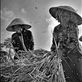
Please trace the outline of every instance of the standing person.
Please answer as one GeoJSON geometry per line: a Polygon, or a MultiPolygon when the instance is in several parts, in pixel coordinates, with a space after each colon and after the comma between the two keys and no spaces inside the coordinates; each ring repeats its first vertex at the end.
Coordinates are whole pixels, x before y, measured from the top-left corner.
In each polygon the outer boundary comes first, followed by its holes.
{"type": "Polygon", "coordinates": [[[28,51],[29,50],[33,50],[34,48],[34,43],[32,33],[30,30],[27,30],[31,28],[31,26],[29,25],[24,23],[22,19],[18,18],[15,18],[9,25],[6,29],[7,31],[16,32],[12,34],[12,44],[16,52],[18,52],[20,50],[28,51]]]}
{"type": "Polygon", "coordinates": [[[78,35],[78,28],[77,26],[81,24],[82,24],[82,19],[76,12],[72,7],[68,6],[57,6],[59,7],[54,7],[50,8],[49,13],[50,11],[50,14],[60,22],[60,24],[54,28],[53,35],[53,40],[52,44],[51,51],[55,51],[56,47],[55,43],[56,45],[57,43],[57,47],[59,43],[60,44],[59,47],[59,48],[62,52],[63,53],[62,55],[63,57],[62,62],[63,68],[65,72],[64,75],[65,73],[66,82],[82,82],[82,77],[81,79],[82,75],[82,71],[81,73],[82,65],[81,67],[82,63],[82,60],[81,62],[82,58],[82,54],[79,52],[80,48],[79,50],[78,35]]]}

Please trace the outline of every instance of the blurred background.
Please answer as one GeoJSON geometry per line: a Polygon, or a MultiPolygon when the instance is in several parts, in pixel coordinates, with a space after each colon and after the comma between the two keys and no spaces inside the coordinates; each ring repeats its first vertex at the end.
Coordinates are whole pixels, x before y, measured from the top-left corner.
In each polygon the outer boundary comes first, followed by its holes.
{"type": "MultiPolygon", "coordinates": [[[[49,14],[49,8],[53,6],[66,5],[73,7],[81,17],[82,15],[82,0],[1,0],[1,10],[0,8],[1,13],[0,11],[1,17],[0,15],[1,23],[1,42],[5,41],[3,40],[9,37],[11,37],[12,33],[13,32],[10,32],[6,31],[6,28],[14,18],[19,17],[23,19],[27,24],[31,24],[32,26],[32,28],[30,30],[32,31],[34,38],[35,45],[35,49],[40,48],[47,49],[45,50],[50,50],[50,49],[52,42],[52,35],[53,29],[56,25],[60,24],[49,14]]],[[[78,36],[79,38],[82,34],[82,25],[78,26],[79,30],[79,34],[78,36]]],[[[80,44],[82,44],[81,41],[80,44]]]]}

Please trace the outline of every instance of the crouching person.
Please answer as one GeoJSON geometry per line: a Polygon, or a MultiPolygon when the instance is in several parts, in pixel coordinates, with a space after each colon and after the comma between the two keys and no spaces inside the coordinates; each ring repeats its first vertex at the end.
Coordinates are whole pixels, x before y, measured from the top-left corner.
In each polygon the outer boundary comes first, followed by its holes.
{"type": "Polygon", "coordinates": [[[29,30],[27,30],[31,28],[31,26],[27,24],[26,24],[19,18],[15,18],[9,25],[6,29],[7,31],[16,32],[12,34],[12,44],[16,53],[20,50],[26,51],[30,50],[34,50],[34,44],[32,32],[29,30]]]}

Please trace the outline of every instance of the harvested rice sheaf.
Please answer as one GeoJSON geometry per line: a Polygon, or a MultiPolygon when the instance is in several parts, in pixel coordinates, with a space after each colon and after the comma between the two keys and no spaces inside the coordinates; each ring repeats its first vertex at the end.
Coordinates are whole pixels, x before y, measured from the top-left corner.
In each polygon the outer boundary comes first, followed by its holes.
{"type": "MultiPolygon", "coordinates": [[[[56,63],[54,63],[58,61],[54,61],[55,57],[54,59],[55,56],[54,55],[52,59],[50,58],[52,55],[53,54],[48,51],[45,52],[45,50],[43,51],[42,49],[42,52],[42,53],[41,52],[41,51],[36,53],[39,55],[37,57],[35,53],[35,56],[32,51],[32,53],[28,52],[27,54],[25,53],[26,58],[23,57],[23,58],[17,60],[18,61],[17,63],[16,61],[17,65],[9,65],[9,67],[6,67],[1,70],[0,71],[3,71],[0,73],[4,76],[2,77],[9,78],[10,82],[12,81],[15,82],[15,81],[19,82],[23,81],[28,82],[26,81],[30,82],[34,81],[37,82],[39,79],[36,77],[40,77],[42,82],[42,79],[44,79],[43,82],[46,81],[51,78],[52,74],[56,69],[55,66],[56,68],[56,63]],[[27,59],[28,61],[26,65],[25,62],[23,61],[27,59]],[[40,54],[43,54],[45,54],[43,56],[39,56],[40,54]],[[9,77],[5,77],[7,76],[8,73],[9,75],[9,77]],[[20,60],[22,61],[22,63],[20,61],[20,60]],[[30,78],[28,78],[29,75],[30,78]],[[30,55],[31,53],[31,57],[30,55]],[[20,64],[18,63],[20,62],[20,63],[20,64]],[[25,64],[23,64],[21,64],[23,63],[25,64]],[[35,59],[32,59],[33,58],[35,59]],[[31,63],[28,63],[29,62],[31,63]]],[[[23,51],[23,53],[22,56],[24,53],[23,51]]]]}

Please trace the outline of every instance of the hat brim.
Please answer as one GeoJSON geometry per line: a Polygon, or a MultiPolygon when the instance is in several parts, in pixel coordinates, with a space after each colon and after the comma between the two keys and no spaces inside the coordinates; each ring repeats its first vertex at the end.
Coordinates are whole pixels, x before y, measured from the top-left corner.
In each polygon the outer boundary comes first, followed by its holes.
{"type": "MultiPolygon", "coordinates": [[[[77,18],[78,22],[77,21],[77,25],[81,25],[82,23],[82,17],[80,16],[76,13],[62,8],[58,7],[52,7],[49,9],[49,13],[55,18],[56,18],[56,14],[57,10],[61,10],[59,11],[66,10],[64,11],[68,12],[66,11],[74,13],[77,18]]],[[[58,20],[59,22],[61,21],[59,20],[58,20]]]]}
{"type": "Polygon", "coordinates": [[[12,25],[7,27],[6,30],[9,31],[13,32],[17,30],[15,29],[21,28],[30,29],[31,27],[31,25],[25,24],[15,24],[17,25],[12,25]]]}

